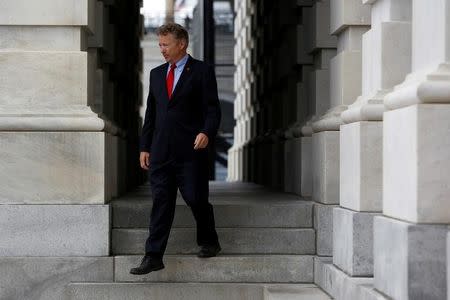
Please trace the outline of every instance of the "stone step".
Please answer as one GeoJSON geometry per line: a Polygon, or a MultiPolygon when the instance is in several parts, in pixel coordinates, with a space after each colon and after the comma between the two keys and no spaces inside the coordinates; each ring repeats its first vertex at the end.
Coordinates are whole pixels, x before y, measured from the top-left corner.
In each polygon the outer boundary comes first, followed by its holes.
{"type": "Polygon", "coordinates": [[[314,271],[315,283],[335,299],[339,300],[344,299],[383,299],[381,295],[370,289],[373,284],[373,277],[351,277],[334,265],[331,257],[316,257],[315,260],[314,271]]]}
{"type": "Polygon", "coordinates": [[[289,285],[281,286],[283,285],[274,286],[270,286],[266,287],[264,300],[330,300],[333,299],[329,296],[322,290],[318,287],[314,285],[309,286],[293,285],[289,285]]]}
{"type": "Polygon", "coordinates": [[[139,265],[143,256],[115,256],[115,269],[114,273],[116,282],[229,282],[240,283],[244,282],[249,283],[313,283],[313,256],[305,255],[221,255],[212,258],[204,259],[189,255],[166,255],[164,258],[165,269],[145,275],[137,276],[129,273],[130,269],[139,265]]]}
{"type": "MultiPolygon", "coordinates": [[[[216,227],[281,227],[304,228],[311,228],[313,224],[312,218],[313,212],[313,203],[309,201],[299,200],[300,198],[287,194],[281,194],[276,197],[272,196],[251,194],[247,196],[243,195],[232,196],[228,192],[227,195],[211,197],[210,201],[214,208],[216,227]]],[[[111,202],[112,206],[113,220],[113,228],[145,228],[149,225],[152,202],[150,197],[135,197],[127,196],[111,202]]],[[[195,227],[195,222],[190,209],[180,197],[177,202],[173,227],[195,227]]]]}
{"type": "MultiPolygon", "coordinates": [[[[217,228],[217,230],[222,249],[222,254],[315,254],[315,231],[312,229],[280,228],[217,228]]],[[[143,254],[145,242],[148,235],[148,229],[112,229],[112,252],[116,255],[143,254]]],[[[196,228],[173,228],[170,235],[166,254],[194,254],[198,251],[198,247],[196,243],[196,228]]]]}
{"type": "Polygon", "coordinates": [[[67,297],[68,300],[83,300],[87,299],[106,300],[137,300],[141,299],[156,300],[178,299],[189,300],[209,299],[220,300],[244,299],[253,300],[260,300],[264,298],[264,287],[260,285],[252,284],[195,283],[100,283],[70,283],[66,289],[67,297]]]}
{"type": "MultiPolygon", "coordinates": [[[[280,192],[275,191],[261,185],[256,184],[252,183],[242,182],[236,182],[214,181],[210,181],[209,186],[210,196],[214,196],[224,194],[235,194],[258,193],[276,193],[280,194],[280,192]]],[[[151,188],[148,182],[138,187],[133,191],[128,194],[134,196],[143,196],[147,197],[151,195],[151,188]]]]}
{"type": "Polygon", "coordinates": [[[172,299],[195,300],[203,299],[226,300],[288,300],[292,299],[301,300],[326,300],[331,299],[313,284],[262,284],[240,283],[70,283],[66,289],[66,295],[68,300],[94,299],[99,300],[135,300],[140,299],[161,300],[172,299]]]}

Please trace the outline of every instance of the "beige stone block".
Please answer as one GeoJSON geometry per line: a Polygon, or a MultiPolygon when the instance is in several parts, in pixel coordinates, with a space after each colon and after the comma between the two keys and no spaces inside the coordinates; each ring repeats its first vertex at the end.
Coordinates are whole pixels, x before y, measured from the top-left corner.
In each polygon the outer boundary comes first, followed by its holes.
{"type": "Polygon", "coordinates": [[[87,53],[82,52],[8,52],[0,52],[0,63],[2,67],[0,69],[0,106],[31,107],[31,106],[44,107],[53,107],[71,105],[87,105],[87,67],[87,53]]]}
{"type": "Polygon", "coordinates": [[[94,28],[95,8],[96,0],[57,0],[59,1],[49,0],[32,1],[26,0],[4,0],[0,2],[0,25],[57,25],[86,26],[92,30],[94,28]]]}
{"type": "Polygon", "coordinates": [[[330,62],[330,93],[331,107],[342,105],[347,105],[352,104],[361,93],[361,51],[344,51],[337,54],[330,62]]]}
{"type": "Polygon", "coordinates": [[[362,38],[365,33],[371,28],[367,26],[352,26],[348,27],[340,33],[337,45],[337,49],[338,53],[345,51],[362,51],[362,38]]]}
{"type": "Polygon", "coordinates": [[[372,4],[371,15],[371,20],[372,26],[376,24],[380,24],[383,22],[397,21],[402,22],[410,22],[412,17],[412,0],[382,0],[384,1],[376,0],[371,0],[372,4]]]}
{"type": "Polygon", "coordinates": [[[384,113],[383,148],[383,213],[391,217],[417,223],[450,223],[450,186],[448,182],[450,175],[450,105],[444,104],[419,104],[391,111],[384,113]]]}
{"type": "Polygon", "coordinates": [[[326,204],[339,204],[339,131],[323,131],[312,135],[312,163],[313,185],[312,196],[314,201],[326,204]]]}
{"type": "MultiPolygon", "coordinates": [[[[0,229],[2,233],[0,237],[0,257],[56,256],[60,257],[108,256],[110,251],[110,240],[109,236],[110,226],[110,205],[50,205],[0,205],[0,229]]],[[[0,258],[0,265],[4,260],[0,258]]]]}
{"type": "Polygon", "coordinates": [[[373,225],[374,281],[374,287],[390,299],[407,300],[438,300],[445,299],[447,292],[446,278],[448,275],[446,271],[446,237],[450,228],[447,224],[442,225],[432,224],[414,224],[382,216],[375,216],[373,225]]]}
{"type": "Polygon", "coordinates": [[[330,34],[336,34],[346,27],[354,25],[370,25],[371,16],[370,13],[370,6],[363,4],[361,0],[332,0],[330,8],[331,9],[330,20],[330,34]]]}
{"type": "Polygon", "coordinates": [[[2,184],[0,188],[0,203],[19,204],[54,204],[58,203],[71,204],[100,204],[105,203],[105,145],[106,133],[102,132],[0,132],[0,162],[0,180],[2,184]]]}
{"type": "Polygon", "coordinates": [[[382,126],[382,122],[365,122],[357,122],[341,126],[340,135],[340,206],[357,211],[362,211],[377,212],[382,210],[382,126]]]}
{"type": "MultiPolygon", "coordinates": [[[[66,293],[67,285],[72,282],[109,282],[113,281],[114,267],[114,257],[2,257],[0,260],[0,299],[35,300],[57,300],[66,299],[66,293]]],[[[96,296],[95,300],[100,300],[96,296]]]]}
{"type": "Polygon", "coordinates": [[[84,49],[87,32],[80,27],[58,26],[0,26],[0,50],[3,51],[57,51],[79,51],[84,49]]]}
{"type": "Polygon", "coordinates": [[[413,4],[413,17],[412,21],[413,30],[412,47],[414,51],[412,59],[412,70],[428,69],[432,66],[441,63],[450,61],[450,36],[449,32],[450,18],[450,2],[447,0],[435,0],[431,6],[428,2],[417,0],[412,0],[413,4]]]}
{"type": "Polygon", "coordinates": [[[364,34],[363,41],[362,74],[363,78],[362,85],[362,95],[372,95],[377,91],[391,89],[396,85],[401,83],[411,68],[411,24],[407,22],[384,22],[378,27],[374,27],[369,31],[364,34]]]}

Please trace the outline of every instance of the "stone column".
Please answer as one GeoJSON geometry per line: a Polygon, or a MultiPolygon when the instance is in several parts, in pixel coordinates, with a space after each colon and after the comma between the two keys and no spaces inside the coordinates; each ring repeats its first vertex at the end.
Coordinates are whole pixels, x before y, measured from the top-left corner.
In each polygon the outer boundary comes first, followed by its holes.
{"type": "MultiPolygon", "coordinates": [[[[297,4],[302,15],[298,16],[299,22],[291,27],[295,33],[292,38],[293,44],[290,49],[294,48],[295,63],[300,70],[296,73],[300,75],[295,77],[295,73],[290,76],[290,93],[287,95],[291,105],[285,105],[284,108],[289,112],[287,114],[289,122],[284,133],[285,142],[284,147],[285,154],[284,159],[284,191],[301,195],[301,188],[304,181],[308,182],[308,178],[302,176],[302,152],[301,127],[309,113],[309,107],[308,102],[309,98],[308,91],[308,83],[309,75],[313,69],[313,56],[307,41],[307,37],[312,35],[314,28],[314,24],[311,16],[314,12],[312,6],[314,1],[305,1],[297,4]]],[[[304,162],[306,170],[308,162],[304,162]]],[[[304,152],[308,152],[307,148],[304,152]]]]}
{"type": "Polygon", "coordinates": [[[385,105],[387,110],[384,114],[383,129],[383,211],[384,217],[375,217],[374,228],[374,287],[394,299],[443,299],[447,296],[446,269],[446,237],[449,230],[450,216],[450,187],[449,183],[450,171],[450,39],[449,31],[450,19],[450,2],[445,0],[435,0],[432,5],[426,1],[412,0],[412,67],[411,72],[404,81],[385,97],[385,105]]]}
{"type": "MultiPolygon", "coordinates": [[[[333,251],[332,238],[333,210],[339,203],[339,146],[339,128],[342,123],[340,114],[361,92],[361,58],[362,34],[369,29],[370,19],[370,8],[362,4],[360,0],[330,0],[330,34],[337,36],[337,54],[331,59],[329,67],[330,79],[330,98],[322,101],[317,117],[312,123],[312,177],[313,181],[312,198],[316,202],[315,209],[315,225],[317,237],[317,255],[331,257],[333,251]]],[[[317,263],[330,262],[330,258],[321,259],[317,258],[317,263]]]]}
{"type": "Polygon", "coordinates": [[[312,197],[312,181],[312,122],[319,116],[323,115],[330,106],[329,71],[329,67],[330,59],[336,54],[337,38],[329,34],[330,8],[330,0],[324,0],[322,1],[315,1],[310,11],[302,16],[306,23],[311,25],[305,36],[304,43],[306,48],[306,52],[313,56],[314,68],[310,73],[306,75],[307,89],[307,111],[306,122],[302,123],[295,134],[301,136],[300,141],[300,154],[301,168],[299,174],[300,181],[298,193],[305,197],[312,197]]]}
{"type": "MultiPolygon", "coordinates": [[[[371,283],[373,275],[373,217],[381,213],[382,207],[382,116],[384,110],[383,97],[397,84],[401,82],[406,74],[410,71],[411,50],[411,0],[376,0],[370,2],[371,8],[371,29],[363,34],[362,49],[362,95],[340,115],[345,124],[340,126],[340,208],[335,208],[333,214],[333,264],[338,267],[338,272],[345,272],[341,276],[346,277],[350,281],[354,281],[353,277],[367,277],[366,284],[371,283]]],[[[363,280],[358,278],[359,283],[363,280]]],[[[363,1],[369,5],[368,1],[363,1]]]]}
{"type": "Polygon", "coordinates": [[[108,122],[98,117],[88,105],[95,103],[93,87],[90,83],[96,80],[96,52],[88,49],[88,37],[96,33],[95,20],[96,0],[66,0],[55,6],[51,0],[41,1],[37,4],[22,0],[2,1],[0,16],[0,142],[2,146],[0,152],[0,177],[2,184],[0,191],[0,228],[3,233],[0,238],[0,256],[104,256],[109,254],[109,205],[104,205],[112,195],[110,181],[112,169],[107,165],[114,153],[114,136],[119,131],[108,122]]]}
{"type": "Polygon", "coordinates": [[[65,284],[71,281],[87,281],[104,282],[113,280],[113,259],[109,257],[110,225],[110,207],[106,204],[115,193],[117,170],[113,163],[117,161],[117,136],[119,130],[93,112],[102,109],[102,96],[97,93],[98,55],[93,42],[98,39],[99,29],[96,19],[102,4],[92,0],[39,1],[5,0],[0,3],[0,177],[1,183],[0,191],[0,298],[43,299],[61,299],[65,284]]]}
{"type": "Polygon", "coordinates": [[[251,105],[251,85],[253,81],[253,73],[250,67],[251,57],[251,51],[254,46],[252,39],[251,28],[251,19],[254,12],[254,4],[249,0],[244,1],[235,1],[235,10],[236,14],[235,23],[235,37],[236,41],[235,48],[234,57],[236,69],[234,77],[234,90],[236,94],[236,99],[234,105],[234,116],[236,123],[234,130],[234,143],[228,152],[228,174],[227,181],[244,181],[244,166],[247,162],[244,159],[244,147],[249,143],[251,130],[249,130],[251,124],[250,115],[253,115],[253,109],[251,105]]]}

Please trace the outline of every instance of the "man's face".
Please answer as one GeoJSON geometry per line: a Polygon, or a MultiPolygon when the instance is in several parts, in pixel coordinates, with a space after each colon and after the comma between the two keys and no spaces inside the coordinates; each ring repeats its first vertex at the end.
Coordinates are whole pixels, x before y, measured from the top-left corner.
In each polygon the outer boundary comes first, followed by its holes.
{"type": "Polygon", "coordinates": [[[169,33],[170,34],[163,35],[159,35],[159,45],[161,53],[164,57],[166,61],[172,64],[183,57],[185,52],[185,41],[183,40],[177,40],[174,36],[173,34],[169,33]]]}

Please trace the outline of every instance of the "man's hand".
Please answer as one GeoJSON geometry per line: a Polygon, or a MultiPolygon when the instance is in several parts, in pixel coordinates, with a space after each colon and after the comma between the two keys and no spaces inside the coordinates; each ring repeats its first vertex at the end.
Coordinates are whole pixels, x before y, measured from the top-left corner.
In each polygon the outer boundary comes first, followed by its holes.
{"type": "Polygon", "coordinates": [[[146,169],[144,170],[149,170],[150,162],[150,153],[148,152],[140,152],[140,162],[141,168],[146,169]]]}
{"type": "Polygon", "coordinates": [[[207,135],[203,133],[199,133],[196,137],[195,141],[194,142],[194,148],[195,150],[200,149],[207,147],[209,140],[207,135]]]}

